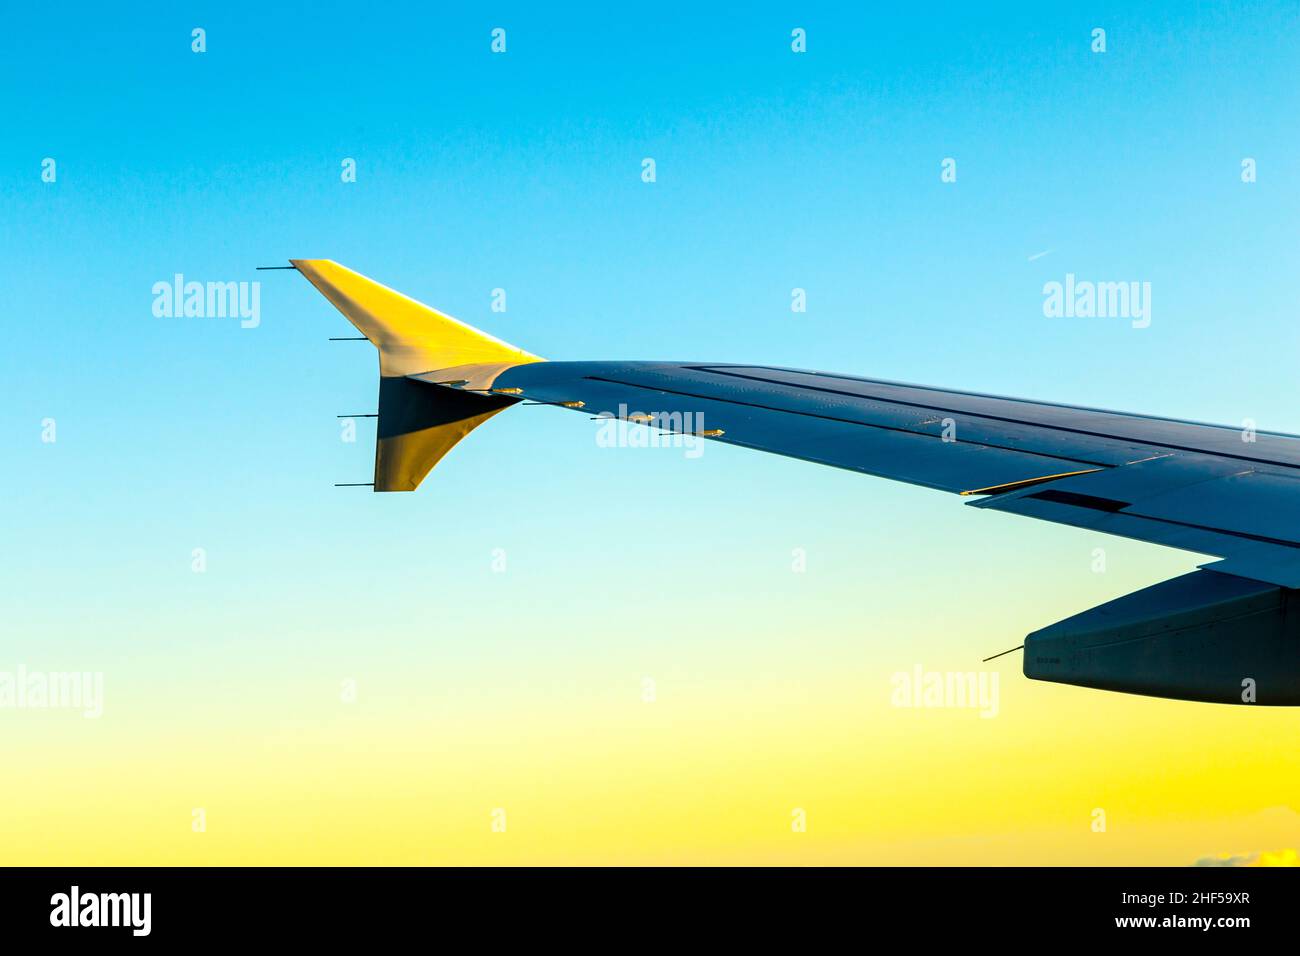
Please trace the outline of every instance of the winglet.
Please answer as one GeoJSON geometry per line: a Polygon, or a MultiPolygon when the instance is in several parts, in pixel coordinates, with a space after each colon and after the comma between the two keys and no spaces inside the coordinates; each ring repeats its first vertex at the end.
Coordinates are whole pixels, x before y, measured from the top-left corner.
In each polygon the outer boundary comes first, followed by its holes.
{"type": "Polygon", "coordinates": [[[380,364],[380,389],[374,491],[413,491],[437,462],[471,430],[518,399],[462,391],[418,380],[414,376],[447,369],[476,368],[487,381],[507,368],[544,360],[517,348],[329,260],[297,259],[289,261],[378,349],[380,364]]]}
{"type": "Polygon", "coordinates": [[[361,332],[380,350],[381,376],[407,375],[470,364],[493,363],[524,364],[542,359],[491,336],[330,260],[290,259],[291,263],[361,332]]]}

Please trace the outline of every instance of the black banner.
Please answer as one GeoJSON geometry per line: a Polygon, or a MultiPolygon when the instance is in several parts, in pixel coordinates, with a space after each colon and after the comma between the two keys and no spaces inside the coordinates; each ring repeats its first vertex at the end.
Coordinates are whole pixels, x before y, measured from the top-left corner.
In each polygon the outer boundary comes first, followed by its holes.
{"type": "Polygon", "coordinates": [[[1297,869],[1225,868],[1176,869],[389,869],[16,869],[2,872],[0,916],[7,940],[54,942],[65,936],[84,944],[146,941],[371,941],[428,933],[451,942],[450,931],[492,938],[522,934],[526,941],[580,938],[666,940],[671,928],[685,921],[730,937],[815,934],[834,929],[862,938],[913,938],[918,945],[945,940],[988,941],[1134,937],[1145,940],[1207,938],[1224,945],[1294,932],[1297,869]]]}

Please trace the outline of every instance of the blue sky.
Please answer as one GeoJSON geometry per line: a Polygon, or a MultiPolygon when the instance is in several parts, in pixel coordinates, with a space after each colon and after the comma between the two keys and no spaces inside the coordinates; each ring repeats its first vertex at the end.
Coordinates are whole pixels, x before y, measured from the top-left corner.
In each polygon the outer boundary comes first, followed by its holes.
{"type": "MultiPolygon", "coordinates": [[[[399,10],[363,17],[350,4],[258,9],[162,6],[124,18],[86,8],[56,31],[36,11],[17,11],[4,56],[4,283],[11,319],[5,352],[8,520],[32,534],[51,525],[128,548],[142,522],[201,529],[213,513],[227,534],[286,506],[267,491],[292,492],[294,507],[366,508],[330,485],[368,475],[369,435],[342,446],[333,415],[372,407],[374,361],[365,346],[324,341],[352,330],[295,275],[252,270],[291,257],[331,257],[546,357],[761,361],[1164,414],[1299,430],[1294,394],[1296,158],[1293,13],[1280,6],[1144,8],[1140,15],[1116,4],[1045,13],[1035,6],[897,13],[757,6],[718,14],[687,7],[634,18],[581,9],[399,10]],[[1152,282],[1153,327],[1141,331],[1115,320],[1045,320],[1040,287],[1065,275],[1152,282]],[[178,272],[197,280],[262,280],[262,325],[153,317],[151,286],[178,272]],[[56,449],[32,440],[47,415],[60,422],[56,449]],[[52,494],[68,496],[66,519],[42,513],[52,494]],[[489,53],[490,29],[507,28],[508,53],[489,53]],[[791,27],[807,29],[809,53],[790,53],[791,27]],[[808,289],[808,313],[790,313],[790,289],[808,289]],[[1240,183],[1239,162],[1255,157],[1260,181],[1240,183]],[[488,310],[494,287],[508,290],[508,314],[488,310]],[[208,52],[190,52],[192,26],[207,29],[208,52]],[[340,183],[342,158],[358,160],[358,182],[340,183]],[[58,182],[40,182],[40,160],[56,158],[58,182]],[[1107,53],[1090,52],[1093,26],[1107,29],[1107,53]],[[939,182],[944,157],[958,160],[957,183],[939,182]],[[640,182],[641,159],[656,158],[658,182],[640,182]]],[[[509,459],[515,441],[570,441],[584,425],[520,411],[457,452],[509,459]]],[[[454,457],[437,475],[429,497],[480,484],[454,457]]],[[[538,481],[579,488],[582,467],[556,456],[538,481]]],[[[733,496],[747,494],[748,456],[724,452],[733,496]]],[[[875,483],[852,485],[852,499],[881,491],[875,483]]]]}
{"type": "Polygon", "coordinates": [[[270,680],[289,662],[333,677],[354,667],[393,683],[445,635],[480,634],[488,605],[494,642],[454,641],[460,666],[500,693],[488,676],[503,654],[529,663],[533,680],[565,687],[565,657],[592,654],[590,619],[611,639],[636,632],[625,666],[674,668],[673,641],[712,647],[747,674],[894,665],[887,642],[865,643],[857,615],[877,601],[881,618],[943,633],[934,653],[971,654],[1013,645],[1026,630],[1195,564],[1193,557],[1114,542],[1125,563],[1103,582],[1060,575],[1085,563],[1092,541],[1081,533],[977,513],[939,495],[715,446],[701,460],[598,449],[582,417],[525,407],[500,416],[451,454],[415,496],[378,496],[332,483],[369,480],[374,426],[362,421],[356,444],[340,443],[336,414],[374,410],[376,363],[368,344],[325,341],[353,330],[295,273],[253,271],[292,258],[331,258],[546,358],[754,361],[1212,421],[1300,432],[1297,381],[1298,15],[1290,4],[929,5],[920,10],[750,3],[715,12],[693,5],[458,8],[304,4],[141,4],[126,14],[94,5],[12,9],[0,48],[0,262],[8,320],[0,364],[5,613],[18,635],[10,656],[114,666],[185,675],[171,693],[197,700],[242,680],[234,659],[270,680]],[[1066,276],[1152,283],[1152,323],[1043,317],[1042,285],[1066,276]],[[261,324],[153,316],[151,287],[177,273],[199,281],[261,280],[261,324]],[[811,621],[824,629],[823,652],[794,663],[753,635],[787,633],[811,621]],[[816,554],[817,584],[792,592],[786,565],[796,545],[816,554]],[[1027,590],[996,606],[980,596],[1013,567],[1027,590]],[[968,626],[931,603],[937,586],[955,602],[981,601],[968,626]],[[637,612],[649,581],[668,594],[662,619],[637,612]],[[511,553],[509,584],[484,572],[495,547],[511,553]],[[209,550],[209,574],[190,574],[191,548],[209,550]],[[213,658],[214,673],[186,669],[190,653],[213,658]],[[507,53],[490,53],[490,30],[507,29],[507,53]],[[789,311],[793,287],[807,289],[808,313],[789,311]],[[790,52],[792,28],[807,29],[808,53],[790,52]],[[191,53],[191,28],[207,29],[207,53],[191,53]],[[1258,182],[1241,182],[1242,158],[1257,160],[1258,182]],[[39,441],[44,418],[57,420],[58,442],[39,441]],[[1107,30],[1107,52],[1090,51],[1092,28],[1107,30]],[[508,313],[489,310],[496,287],[508,291],[508,313]],[[357,160],[357,182],[340,182],[342,159],[357,160]],[[657,182],[640,181],[642,158],[656,159],[657,182]],[[944,158],[957,160],[957,182],[939,181],[944,158]],[[43,158],[57,160],[57,182],[41,182],[43,158]],[[528,641],[531,627],[568,643],[528,641]]]}

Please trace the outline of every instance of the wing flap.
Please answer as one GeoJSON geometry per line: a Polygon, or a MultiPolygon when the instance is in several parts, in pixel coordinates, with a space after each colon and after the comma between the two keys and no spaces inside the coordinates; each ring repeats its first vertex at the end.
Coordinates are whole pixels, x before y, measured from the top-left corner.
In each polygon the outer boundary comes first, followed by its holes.
{"type": "Polygon", "coordinates": [[[1245,471],[1144,496],[1129,508],[1129,512],[1151,518],[1191,523],[1278,542],[1300,540],[1300,477],[1245,471]]]}
{"type": "Polygon", "coordinates": [[[973,506],[1028,516],[1225,558],[1211,568],[1288,587],[1300,587],[1300,478],[1243,470],[1240,462],[1193,455],[1168,455],[1097,473],[1064,478],[1044,488],[1032,488],[975,502],[973,506]]]}

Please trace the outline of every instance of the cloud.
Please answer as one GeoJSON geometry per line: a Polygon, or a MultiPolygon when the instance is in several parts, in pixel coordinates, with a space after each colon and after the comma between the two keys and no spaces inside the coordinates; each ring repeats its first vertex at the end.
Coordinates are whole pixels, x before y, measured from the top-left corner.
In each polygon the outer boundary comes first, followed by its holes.
{"type": "Polygon", "coordinates": [[[1194,865],[1200,867],[1300,867],[1300,856],[1294,848],[1271,851],[1258,851],[1247,854],[1221,854],[1217,856],[1198,859],[1194,865]]]}

